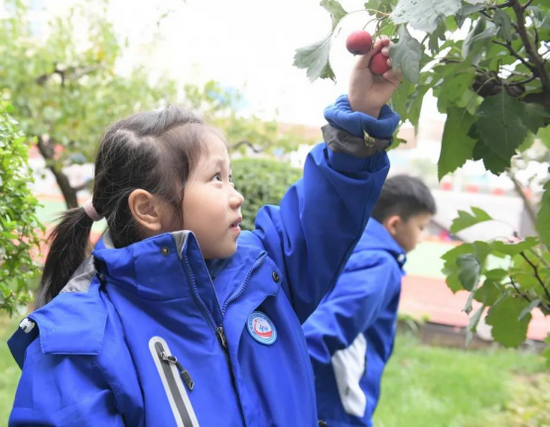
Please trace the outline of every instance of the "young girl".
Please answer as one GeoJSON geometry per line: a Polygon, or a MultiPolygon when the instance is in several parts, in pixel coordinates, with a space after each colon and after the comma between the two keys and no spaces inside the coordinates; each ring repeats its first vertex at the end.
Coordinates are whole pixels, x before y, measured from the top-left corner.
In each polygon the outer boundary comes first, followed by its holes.
{"type": "Polygon", "coordinates": [[[371,53],[361,58],[352,74],[349,97],[342,97],[324,112],[329,125],[323,128],[326,143],[316,146],[308,156],[303,179],[290,188],[279,207],[267,206],[258,213],[255,232],[240,232],[242,197],[234,187],[227,150],[221,135],[194,116],[172,107],[162,111],[141,113],[115,123],[105,133],[97,153],[93,199],[83,207],[68,211],[55,230],[37,300],[37,310],[24,319],[9,343],[14,356],[23,370],[9,425],[92,426],[313,426],[317,424],[313,375],[301,326],[333,284],[361,235],[389,170],[385,151],[399,118],[385,104],[400,80],[391,70],[378,79],[367,68],[372,55],[381,50],[387,57],[388,41],[378,41],[371,53]],[[86,251],[92,222],[105,217],[109,228],[89,258],[86,251]]]}

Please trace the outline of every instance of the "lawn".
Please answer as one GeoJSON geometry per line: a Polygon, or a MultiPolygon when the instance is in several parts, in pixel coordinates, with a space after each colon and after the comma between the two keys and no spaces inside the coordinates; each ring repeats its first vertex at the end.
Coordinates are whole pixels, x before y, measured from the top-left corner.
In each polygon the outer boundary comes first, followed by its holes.
{"type": "MultiPolygon", "coordinates": [[[[383,384],[383,394],[376,417],[376,427],[483,427],[548,426],[550,422],[546,409],[550,406],[550,375],[545,372],[542,358],[532,353],[498,349],[479,351],[467,351],[426,346],[409,334],[400,334],[397,339],[394,355],[387,369],[383,384]]],[[[12,358],[5,342],[17,325],[17,321],[0,317],[0,425],[6,425],[20,372],[12,358]]]]}
{"type": "Polygon", "coordinates": [[[545,370],[543,358],[529,351],[506,350],[502,348],[470,351],[422,345],[415,337],[402,333],[397,340],[393,357],[387,367],[382,386],[382,396],[376,416],[376,427],[467,427],[550,426],[550,415],[547,410],[550,405],[550,374],[545,370]]]}

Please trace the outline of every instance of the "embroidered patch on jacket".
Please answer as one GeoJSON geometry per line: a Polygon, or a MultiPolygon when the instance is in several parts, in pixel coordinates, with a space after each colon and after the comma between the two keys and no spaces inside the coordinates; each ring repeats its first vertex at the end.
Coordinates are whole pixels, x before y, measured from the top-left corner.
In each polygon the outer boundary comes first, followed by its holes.
{"type": "Polygon", "coordinates": [[[268,345],[272,345],[276,341],[277,337],[277,332],[274,324],[272,320],[265,314],[259,311],[255,311],[249,316],[247,324],[247,328],[250,335],[257,341],[262,344],[268,345]]]}

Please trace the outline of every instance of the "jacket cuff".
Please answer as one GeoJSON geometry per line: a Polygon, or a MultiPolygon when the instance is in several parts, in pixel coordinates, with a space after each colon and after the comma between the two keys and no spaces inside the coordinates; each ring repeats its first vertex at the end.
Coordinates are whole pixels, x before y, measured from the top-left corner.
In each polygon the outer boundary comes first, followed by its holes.
{"type": "Polygon", "coordinates": [[[330,125],[326,125],[321,128],[323,133],[324,140],[332,152],[343,153],[350,155],[356,158],[364,159],[386,150],[392,144],[393,140],[391,136],[387,138],[374,138],[369,136],[365,131],[362,138],[353,135],[344,130],[339,129],[330,125]]]}
{"type": "Polygon", "coordinates": [[[361,112],[352,111],[347,95],[342,95],[336,100],[335,104],[329,106],[325,109],[324,114],[325,118],[331,126],[344,130],[357,137],[363,137],[365,131],[370,137],[378,138],[386,138],[391,136],[395,130],[401,117],[387,105],[383,106],[378,119],[361,112]]]}

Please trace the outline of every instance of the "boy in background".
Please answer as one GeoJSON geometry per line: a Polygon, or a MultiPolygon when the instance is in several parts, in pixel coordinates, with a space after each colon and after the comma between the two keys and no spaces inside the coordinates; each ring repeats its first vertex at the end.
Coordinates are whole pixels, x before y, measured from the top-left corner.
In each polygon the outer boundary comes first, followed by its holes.
{"type": "Polygon", "coordinates": [[[365,230],[337,283],[333,289],[323,300],[317,309],[306,321],[303,326],[315,375],[318,412],[320,423],[332,427],[355,426],[373,426],[372,417],[379,399],[381,379],[384,368],[392,352],[396,330],[398,306],[406,254],[413,250],[421,238],[422,232],[436,212],[435,202],[427,186],[419,178],[403,175],[397,175],[387,180],[365,230]]]}

